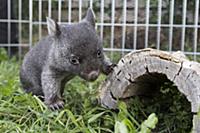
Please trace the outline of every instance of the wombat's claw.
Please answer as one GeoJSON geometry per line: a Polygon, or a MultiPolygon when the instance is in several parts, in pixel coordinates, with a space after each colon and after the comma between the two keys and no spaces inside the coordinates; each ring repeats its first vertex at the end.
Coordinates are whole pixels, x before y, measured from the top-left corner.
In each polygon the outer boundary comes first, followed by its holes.
{"type": "Polygon", "coordinates": [[[110,67],[111,70],[115,69],[113,68],[117,66],[118,65],[113,63],[110,67]]]}
{"type": "Polygon", "coordinates": [[[108,69],[108,73],[112,72],[114,69],[115,66],[116,68],[117,64],[111,64],[108,69]]]}
{"type": "Polygon", "coordinates": [[[47,105],[50,109],[54,111],[57,110],[64,108],[64,102],[62,100],[58,100],[56,101],[51,103],[47,105]]]}
{"type": "Polygon", "coordinates": [[[117,65],[113,63],[109,63],[111,64],[105,66],[103,69],[103,73],[107,75],[111,73],[114,69],[114,67],[118,66],[117,65]]]}

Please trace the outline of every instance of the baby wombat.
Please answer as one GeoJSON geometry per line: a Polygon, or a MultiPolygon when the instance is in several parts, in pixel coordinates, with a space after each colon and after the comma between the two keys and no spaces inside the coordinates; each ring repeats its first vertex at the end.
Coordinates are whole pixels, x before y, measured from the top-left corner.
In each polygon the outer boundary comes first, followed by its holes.
{"type": "Polygon", "coordinates": [[[22,86],[26,92],[30,92],[34,95],[44,97],[44,101],[47,106],[52,109],[56,109],[63,108],[64,104],[62,97],[64,89],[66,82],[73,78],[73,77],[77,75],[84,79],[88,81],[94,81],[99,75],[100,71],[106,74],[110,73],[114,65],[108,60],[103,53],[102,43],[100,39],[95,30],[95,18],[92,9],[88,9],[86,17],[79,23],[73,24],[59,25],[53,20],[47,17],[48,36],[38,42],[25,56],[21,69],[20,74],[20,78],[22,86]]]}

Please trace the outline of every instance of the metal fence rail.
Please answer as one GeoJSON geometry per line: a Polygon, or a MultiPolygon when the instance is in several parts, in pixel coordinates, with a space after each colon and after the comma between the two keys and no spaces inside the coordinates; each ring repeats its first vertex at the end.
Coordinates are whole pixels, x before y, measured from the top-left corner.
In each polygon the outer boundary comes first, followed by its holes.
{"type": "Polygon", "coordinates": [[[96,28],[100,36],[103,40],[105,49],[107,51],[111,51],[112,55],[116,51],[122,54],[129,51],[147,47],[151,47],[173,52],[173,51],[180,50],[187,54],[192,56],[194,60],[199,60],[200,54],[200,31],[199,0],[181,0],[183,1],[175,0],[28,0],[1,0],[0,12],[7,10],[6,11],[7,17],[2,17],[0,14],[0,28],[2,28],[4,24],[8,28],[0,29],[0,48],[1,47],[7,47],[8,54],[12,54],[12,47],[18,47],[17,51],[20,58],[27,49],[32,47],[39,39],[47,34],[45,17],[48,16],[57,20],[59,24],[71,23],[81,21],[88,7],[93,8],[97,17],[97,21],[96,28]],[[12,35],[14,25],[17,29],[16,35],[12,35]],[[7,37],[6,41],[1,41],[2,36],[7,37]],[[13,36],[17,36],[17,41],[12,41],[13,36]]]}

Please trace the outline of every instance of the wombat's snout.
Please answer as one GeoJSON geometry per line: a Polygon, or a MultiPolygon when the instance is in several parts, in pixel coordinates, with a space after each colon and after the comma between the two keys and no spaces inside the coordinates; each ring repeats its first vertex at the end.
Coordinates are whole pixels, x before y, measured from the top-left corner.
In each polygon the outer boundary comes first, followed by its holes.
{"type": "Polygon", "coordinates": [[[88,79],[89,81],[93,81],[97,79],[99,75],[99,71],[91,71],[88,75],[88,79]]]}

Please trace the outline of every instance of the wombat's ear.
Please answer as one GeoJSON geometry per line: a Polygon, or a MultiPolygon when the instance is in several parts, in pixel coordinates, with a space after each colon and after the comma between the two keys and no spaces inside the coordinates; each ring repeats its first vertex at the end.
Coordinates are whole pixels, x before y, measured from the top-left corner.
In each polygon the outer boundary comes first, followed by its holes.
{"type": "Polygon", "coordinates": [[[90,8],[88,8],[87,13],[85,19],[87,21],[93,26],[95,27],[95,15],[92,9],[90,8]]]}
{"type": "Polygon", "coordinates": [[[47,23],[48,34],[52,36],[59,36],[61,33],[59,25],[56,23],[58,22],[56,22],[52,19],[48,17],[46,17],[47,23]]]}

